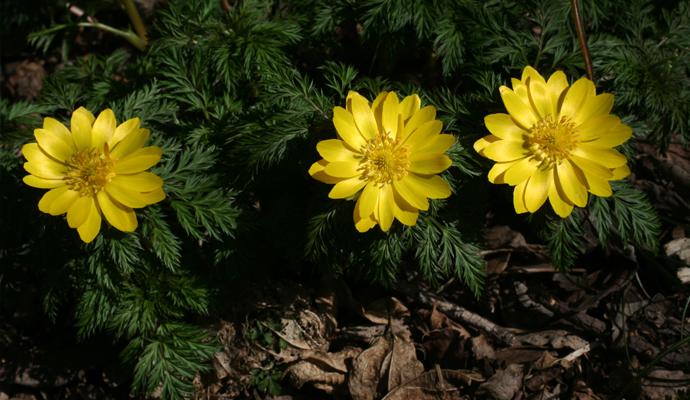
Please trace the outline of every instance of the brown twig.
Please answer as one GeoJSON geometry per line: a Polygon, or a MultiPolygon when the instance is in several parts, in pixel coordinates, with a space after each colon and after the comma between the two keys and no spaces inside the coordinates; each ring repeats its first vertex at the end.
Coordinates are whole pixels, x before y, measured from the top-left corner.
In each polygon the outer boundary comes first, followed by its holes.
{"type": "Polygon", "coordinates": [[[588,48],[586,40],[584,31],[584,27],[582,19],[580,12],[579,1],[577,0],[571,0],[571,6],[572,10],[579,43],[584,61],[585,66],[587,73],[588,78],[594,83],[594,78],[593,67],[591,57],[588,48]]]}
{"type": "Polygon", "coordinates": [[[502,327],[478,315],[442,298],[428,291],[404,282],[399,282],[396,289],[404,294],[417,300],[426,306],[433,307],[434,303],[438,303],[437,310],[458,321],[468,324],[477,328],[491,338],[503,342],[510,347],[515,339],[514,335],[502,327]]]}
{"type": "Polygon", "coordinates": [[[593,332],[598,335],[603,334],[606,330],[606,323],[596,318],[589,315],[584,311],[573,310],[564,303],[545,292],[537,289],[529,292],[530,298],[543,306],[558,316],[566,319],[577,326],[593,332]]]}

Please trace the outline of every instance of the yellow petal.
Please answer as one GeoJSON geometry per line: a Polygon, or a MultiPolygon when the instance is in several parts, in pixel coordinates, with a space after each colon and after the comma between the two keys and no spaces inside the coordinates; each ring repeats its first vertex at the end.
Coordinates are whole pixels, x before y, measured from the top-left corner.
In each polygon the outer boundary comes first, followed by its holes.
{"type": "Polygon", "coordinates": [[[600,164],[596,162],[576,156],[572,156],[571,160],[577,167],[581,169],[586,176],[593,176],[598,179],[605,180],[610,180],[613,174],[612,175],[611,169],[607,168],[600,164]]]}
{"type": "Polygon", "coordinates": [[[550,203],[556,214],[565,219],[572,211],[574,207],[573,205],[567,198],[559,189],[558,176],[553,176],[556,180],[549,190],[549,199],[550,203]]]}
{"type": "Polygon", "coordinates": [[[100,113],[98,117],[95,121],[92,128],[92,145],[101,149],[106,142],[110,143],[115,131],[117,124],[114,113],[111,109],[106,109],[100,113]]]}
{"type": "Polygon", "coordinates": [[[448,134],[441,134],[436,137],[436,140],[431,141],[428,146],[423,147],[419,148],[415,151],[415,154],[432,153],[444,153],[450,149],[454,145],[455,141],[455,136],[448,134]]]}
{"type": "Polygon", "coordinates": [[[421,104],[421,100],[417,94],[413,94],[413,95],[405,97],[401,103],[399,109],[401,114],[404,121],[406,121],[412,117],[416,113],[420,110],[421,104]]]}
{"type": "Polygon", "coordinates": [[[95,117],[90,111],[83,107],[79,107],[78,109],[73,112],[76,113],[85,118],[89,125],[92,126],[96,118],[95,117]]]}
{"type": "Polygon", "coordinates": [[[394,201],[394,214],[395,218],[405,225],[410,226],[415,225],[418,218],[418,209],[409,204],[397,191],[394,185],[393,189],[394,201]]]}
{"type": "Polygon", "coordinates": [[[114,172],[117,174],[132,174],[144,171],[159,162],[163,151],[160,147],[153,146],[143,148],[139,149],[123,160],[116,161],[114,167],[114,172]]]}
{"type": "Polygon", "coordinates": [[[537,70],[532,67],[528,65],[523,71],[521,79],[523,82],[527,82],[527,78],[529,77],[533,81],[540,82],[538,83],[546,84],[545,80],[537,70]]]}
{"type": "Polygon", "coordinates": [[[148,205],[157,203],[165,199],[166,196],[164,191],[162,188],[158,188],[154,190],[149,192],[141,193],[142,197],[142,198],[146,203],[148,205]]]}
{"type": "Polygon", "coordinates": [[[556,172],[558,176],[557,182],[565,195],[571,202],[579,207],[585,207],[587,203],[587,191],[585,187],[577,176],[578,172],[574,169],[572,164],[567,160],[556,166],[556,172]]]}
{"type": "Polygon", "coordinates": [[[564,116],[570,118],[575,117],[585,103],[595,96],[595,88],[593,83],[587,78],[581,78],[570,87],[565,95],[560,111],[559,116],[564,116]]]}
{"type": "Polygon", "coordinates": [[[553,106],[553,102],[551,98],[550,92],[546,84],[540,76],[541,80],[534,80],[532,76],[528,82],[529,95],[532,107],[539,114],[540,118],[544,118],[549,115],[553,116],[555,118],[556,114],[553,106]]]}
{"type": "Polygon", "coordinates": [[[325,160],[321,160],[311,165],[309,170],[309,174],[314,178],[324,183],[330,184],[334,184],[339,182],[343,180],[343,178],[338,178],[332,177],[324,172],[325,166],[329,163],[325,160]]]}
{"type": "Polygon", "coordinates": [[[391,185],[385,185],[379,189],[378,214],[380,228],[385,232],[389,230],[394,219],[394,211],[395,207],[393,189],[391,185]]]}
{"type": "Polygon", "coordinates": [[[403,141],[401,145],[409,145],[412,153],[416,152],[417,148],[422,148],[426,146],[440,134],[443,125],[441,121],[437,120],[433,120],[426,123],[420,127],[403,141]]]}
{"type": "Polygon", "coordinates": [[[50,213],[50,207],[54,201],[68,190],[69,190],[69,187],[65,185],[66,186],[61,186],[56,188],[49,191],[44,194],[39,202],[38,207],[39,205],[39,210],[45,213],[50,213]]]}
{"type": "Polygon", "coordinates": [[[518,141],[523,140],[524,137],[528,135],[528,132],[519,127],[508,114],[492,114],[485,117],[484,121],[487,128],[492,134],[499,138],[514,141],[518,141]]]}
{"type": "Polygon", "coordinates": [[[360,133],[355,124],[352,114],[349,113],[341,107],[334,107],[334,116],[332,120],[338,134],[348,145],[354,149],[360,149],[361,147],[366,145],[367,141],[360,133]]]}
{"type": "Polygon", "coordinates": [[[140,192],[138,192],[125,185],[126,182],[122,182],[114,179],[105,186],[105,191],[114,199],[126,206],[132,208],[141,208],[147,205],[147,204],[140,192]]]}
{"type": "Polygon", "coordinates": [[[531,155],[531,151],[527,146],[526,142],[520,141],[515,141],[499,140],[483,149],[483,155],[488,158],[497,161],[503,162],[516,160],[531,155]]]}
{"type": "Polygon", "coordinates": [[[42,178],[55,180],[63,178],[68,170],[67,166],[53,161],[47,158],[43,161],[36,161],[24,163],[24,169],[31,174],[42,178]]]}
{"type": "Polygon", "coordinates": [[[94,200],[92,196],[82,196],[77,198],[72,207],[68,210],[67,215],[67,221],[70,228],[77,228],[82,225],[86,222],[88,217],[91,212],[91,209],[94,205],[94,200]]]}
{"type": "Polygon", "coordinates": [[[530,104],[528,89],[526,83],[514,78],[511,78],[512,88],[515,94],[526,104],[530,104]]]}
{"type": "Polygon", "coordinates": [[[628,166],[627,165],[623,165],[623,166],[613,169],[612,172],[613,176],[608,179],[611,181],[623,179],[627,177],[631,172],[628,166]]]}
{"type": "Polygon", "coordinates": [[[319,142],[316,147],[320,155],[326,160],[330,162],[343,161],[359,161],[362,157],[362,155],[351,147],[344,141],[336,139],[332,139],[319,142]]]}
{"type": "MultiPolygon", "coordinates": [[[[383,116],[383,110],[384,100],[389,96],[389,92],[384,91],[379,93],[379,94],[372,103],[371,106],[372,112],[374,113],[375,119],[377,123],[378,129],[380,132],[383,128],[382,120],[383,116]]],[[[390,92],[393,93],[395,92],[390,92]]]]}
{"type": "Polygon", "coordinates": [[[521,214],[527,212],[527,207],[526,209],[524,197],[526,185],[527,185],[528,181],[524,181],[516,186],[513,193],[513,198],[515,210],[517,214],[521,214]]]}
{"type": "Polygon", "coordinates": [[[398,129],[399,103],[398,95],[394,92],[390,92],[386,98],[383,105],[382,118],[382,122],[383,132],[388,133],[392,133],[390,137],[397,137],[398,129]]]}
{"type": "Polygon", "coordinates": [[[525,206],[529,212],[535,212],[543,205],[546,200],[553,181],[553,168],[537,168],[529,179],[525,188],[524,196],[525,206]]]}
{"type": "Polygon", "coordinates": [[[110,150],[111,157],[117,159],[124,159],[135,154],[134,153],[143,147],[149,136],[150,131],[147,129],[140,129],[133,131],[119,142],[114,148],[110,150]]]}
{"type": "Polygon", "coordinates": [[[364,188],[358,200],[359,209],[361,218],[366,218],[374,213],[378,205],[379,191],[379,186],[374,182],[369,182],[364,188]]]}
{"type": "Polygon", "coordinates": [[[603,135],[598,139],[590,143],[595,145],[607,147],[613,147],[618,146],[622,144],[631,138],[633,131],[630,127],[624,124],[619,124],[614,128],[607,133],[603,135]]]}
{"type": "Polygon", "coordinates": [[[569,84],[566,75],[561,71],[557,71],[552,74],[547,83],[547,86],[550,92],[553,105],[553,109],[557,114],[561,107],[566,94],[566,90],[569,86],[569,84]]]}
{"type": "Polygon", "coordinates": [[[573,155],[581,157],[600,164],[608,168],[615,168],[627,164],[627,159],[624,155],[609,147],[597,146],[594,141],[580,144],[577,148],[572,151],[573,155]]]}
{"type": "Polygon", "coordinates": [[[23,181],[28,185],[37,188],[45,189],[49,189],[56,188],[61,186],[66,185],[65,181],[61,179],[45,179],[32,175],[28,175],[23,177],[23,181]]]}
{"type": "Polygon", "coordinates": [[[505,173],[509,168],[513,166],[522,160],[516,160],[518,161],[504,162],[497,162],[492,168],[489,172],[488,176],[488,180],[492,183],[497,184],[502,184],[506,183],[504,179],[505,177],[505,173]]]}
{"type": "Polygon", "coordinates": [[[501,139],[493,135],[488,135],[476,141],[473,146],[475,150],[476,151],[481,155],[485,157],[488,157],[484,154],[483,150],[491,144],[500,141],[501,139]]]}
{"type": "Polygon", "coordinates": [[[405,125],[405,130],[403,138],[405,138],[415,131],[418,128],[426,123],[435,119],[436,117],[436,109],[432,106],[427,106],[413,114],[411,118],[407,122],[405,125]]]}
{"type": "Polygon", "coordinates": [[[535,157],[526,157],[514,163],[505,173],[503,177],[504,182],[512,186],[516,185],[526,180],[534,174],[541,161],[537,161],[535,157]]]}
{"type": "Polygon", "coordinates": [[[63,162],[72,157],[77,152],[73,145],[71,146],[67,144],[57,136],[46,130],[42,129],[35,129],[34,135],[40,147],[50,156],[59,161],[63,162]]]}
{"type": "Polygon", "coordinates": [[[54,135],[58,137],[68,144],[74,145],[71,132],[65,125],[58,121],[47,116],[44,120],[43,129],[49,131],[54,135]]]}
{"type": "Polygon", "coordinates": [[[600,115],[587,120],[580,125],[574,128],[579,135],[578,140],[582,142],[598,139],[607,135],[607,133],[620,124],[620,118],[608,114],[606,115],[600,115]]]}
{"type": "Polygon", "coordinates": [[[57,161],[43,150],[39,147],[38,143],[29,143],[22,146],[22,153],[26,159],[30,162],[34,162],[36,161],[41,162],[45,162],[46,160],[51,161],[57,161]]]}
{"type": "Polygon", "coordinates": [[[101,215],[95,203],[90,207],[90,211],[86,220],[82,225],[77,228],[79,234],[81,239],[86,243],[90,243],[98,234],[100,230],[101,226],[101,215]]]}
{"type": "Polygon", "coordinates": [[[373,215],[365,217],[360,217],[359,205],[360,201],[358,200],[355,206],[354,210],[353,217],[355,224],[356,229],[361,233],[365,232],[369,230],[378,223],[373,219],[373,215]]]}
{"type": "Polygon", "coordinates": [[[106,219],[112,226],[121,231],[130,232],[134,231],[138,225],[135,212],[129,207],[123,205],[108,195],[107,191],[100,191],[97,195],[98,204],[106,219]]]}
{"type": "Polygon", "coordinates": [[[602,115],[606,115],[610,113],[614,103],[614,96],[609,93],[603,93],[587,101],[572,121],[577,125],[581,124],[590,119],[602,115]]]}
{"type": "Polygon", "coordinates": [[[363,137],[368,140],[374,139],[379,133],[375,117],[366,99],[359,95],[352,97],[351,101],[352,107],[352,113],[356,125],[363,137]]]}
{"type": "Polygon", "coordinates": [[[49,213],[54,216],[60,215],[66,213],[74,204],[80,196],[80,193],[73,190],[66,190],[59,196],[50,204],[50,209],[49,213]]]}
{"type": "Polygon", "coordinates": [[[134,118],[124,122],[115,128],[115,130],[110,138],[108,142],[110,149],[114,148],[115,145],[119,143],[122,139],[130,134],[134,131],[139,129],[140,123],[140,118],[134,118]]]}
{"type": "Polygon", "coordinates": [[[348,197],[356,193],[366,185],[367,181],[362,179],[358,176],[337,182],[330,192],[328,196],[333,199],[339,199],[348,197]]]}
{"type": "Polygon", "coordinates": [[[501,96],[508,112],[515,122],[524,130],[529,130],[538,120],[532,107],[522,101],[513,91],[503,85],[501,88],[501,96]]]}
{"type": "Polygon", "coordinates": [[[143,172],[131,175],[117,175],[111,179],[119,185],[124,186],[132,190],[140,192],[149,192],[162,187],[164,183],[160,177],[150,172],[143,172]]]}
{"type": "Polygon", "coordinates": [[[61,123],[53,118],[47,117],[44,121],[43,129],[49,132],[53,135],[60,139],[69,149],[69,153],[74,154],[77,152],[71,132],[61,123]]]}
{"type": "Polygon", "coordinates": [[[78,151],[91,148],[92,144],[92,124],[94,120],[93,115],[87,110],[82,107],[73,112],[71,120],[71,131],[74,142],[78,151]]]}
{"type": "Polygon", "coordinates": [[[452,164],[450,158],[445,155],[437,153],[424,153],[420,154],[414,154],[409,157],[410,164],[407,169],[409,172],[413,172],[421,174],[437,174],[449,168],[452,164]]]}
{"type": "Polygon", "coordinates": [[[408,203],[414,208],[424,210],[428,210],[429,205],[426,194],[422,192],[421,188],[415,186],[413,180],[408,178],[415,174],[411,173],[402,179],[393,181],[393,186],[396,192],[408,203]]]}
{"type": "Polygon", "coordinates": [[[331,162],[326,165],[324,171],[328,175],[339,178],[349,178],[357,176],[361,176],[362,172],[357,170],[360,168],[360,164],[358,161],[348,162],[331,162]]]}
{"type": "Polygon", "coordinates": [[[431,199],[443,199],[449,197],[451,193],[450,187],[446,181],[438,175],[428,176],[419,175],[415,173],[409,173],[408,177],[404,177],[401,181],[410,181],[410,185],[418,192],[431,199]]]}

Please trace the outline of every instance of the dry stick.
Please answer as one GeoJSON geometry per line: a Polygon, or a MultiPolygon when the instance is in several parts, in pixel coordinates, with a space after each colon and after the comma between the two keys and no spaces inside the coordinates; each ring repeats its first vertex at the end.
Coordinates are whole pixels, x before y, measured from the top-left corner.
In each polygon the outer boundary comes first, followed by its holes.
{"type": "Polygon", "coordinates": [[[577,0],[571,0],[571,6],[575,23],[578,39],[585,65],[588,77],[594,83],[594,76],[592,62],[585,37],[584,28],[580,12],[579,1],[577,0]]]}
{"type": "Polygon", "coordinates": [[[417,300],[426,306],[433,307],[434,303],[438,303],[437,310],[460,322],[462,322],[477,328],[491,338],[502,342],[509,346],[512,345],[515,339],[514,335],[505,329],[482,317],[440,297],[428,291],[409,284],[405,282],[399,282],[396,289],[404,294],[417,300]]]}

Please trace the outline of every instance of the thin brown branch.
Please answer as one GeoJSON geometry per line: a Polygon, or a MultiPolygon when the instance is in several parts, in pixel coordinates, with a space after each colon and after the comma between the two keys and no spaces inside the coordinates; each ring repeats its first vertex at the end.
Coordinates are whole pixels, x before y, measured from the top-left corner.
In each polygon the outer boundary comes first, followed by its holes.
{"type": "Polygon", "coordinates": [[[585,36],[584,27],[581,14],[578,0],[571,0],[571,6],[572,10],[579,43],[584,61],[585,66],[587,73],[588,78],[594,83],[594,78],[593,67],[591,58],[587,44],[585,36]]]}
{"type": "Polygon", "coordinates": [[[447,315],[454,320],[465,323],[479,329],[490,338],[504,343],[510,347],[515,339],[514,335],[502,327],[472,312],[428,291],[404,282],[399,282],[396,289],[404,294],[417,300],[428,307],[433,307],[434,303],[438,303],[437,310],[447,315]]]}

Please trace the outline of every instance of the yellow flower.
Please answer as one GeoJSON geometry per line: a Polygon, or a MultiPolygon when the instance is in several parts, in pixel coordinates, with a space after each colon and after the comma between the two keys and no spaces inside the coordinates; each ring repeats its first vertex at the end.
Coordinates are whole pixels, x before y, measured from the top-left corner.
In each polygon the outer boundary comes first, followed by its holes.
{"type": "Polygon", "coordinates": [[[451,192],[448,183],[436,175],[451,166],[452,162],[444,153],[454,144],[454,136],[441,133],[442,123],[436,119],[436,109],[430,105],[420,110],[421,101],[418,95],[408,96],[401,103],[395,92],[381,92],[371,105],[363,96],[351,90],[346,101],[346,109],[335,107],[333,121],[341,140],[334,139],[322,141],[317,144],[317,150],[323,159],[313,164],[309,171],[310,175],[320,181],[335,185],[328,195],[334,199],[347,198],[361,191],[354,210],[354,221],[358,231],[364,232],[379,224],[382,231],[388,231],[395,217],[404,225],[413,226],[418,218],[418,210],[427,210],[429,206],[427,198],[437,199],[450,197],[451,192]]]}
{"type": "Polygon", "coordinates": [[[626,157],[612,148],[628,140],[632,134],[632,129],[621,122],[619,118],[610,114],[614,101],[614,95],[606,93],[597,95],[594,84],[584,77],[570,86],[563,72],[558,71],[549,78],[548,83],[534,68],[528,67],[523,71],[522,80],[512,79],[513,90],[503,85],[500,89],[502,98],[509,114],[493,114],[485,117],[485,125],[492,134],[475,142],[474,147],[479,154],[497,162],[490,171],[488,177],[490,182],[498,184],[506,183],[514,187],[514,206],[517,213],[536,212],[548,198],[557,215],[566,218],[572,211],[574,206],[586,207],[589,192],[595,195],[607,197],[613,193],[608,181],[623,179],[630,174],[626,157]]]}
{"type": "Polygon", "coordinates": [[[25,170],[31,174],[24,177],[22,181],[31,186],[50,190],[43,196],[38,205],[40,210],[51,215],[67,214],[67,222],[71,228],[76,228],[82,240],[87,243],[91,242],[101,230],[101,214],[116,228],[122,231],[134,231],[138,225],[134,208],[141,208],[165,199],[162,179],[155,174],[143,171],[158,163],[163,150],[155,146],[143,147],[149,136],[149,130],[139,128],[139,118],[130,119],[118,126],[112,110],[106,109],[96,119],[91,112],[82,107],[72,113],[71,132],[63,124],[52,118],[45,118],[43,129],[36,129],[34,134],[38,143],[30,143],[23,146],[22,151],[28,162],[24,164],[25,170]]]}

